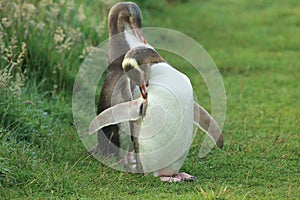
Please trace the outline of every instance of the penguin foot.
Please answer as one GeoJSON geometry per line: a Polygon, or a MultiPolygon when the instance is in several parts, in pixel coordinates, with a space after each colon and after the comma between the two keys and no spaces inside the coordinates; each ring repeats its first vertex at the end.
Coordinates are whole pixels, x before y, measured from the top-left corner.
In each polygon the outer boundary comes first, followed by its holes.
{"type": "Polygon", "coordinates": [[[130,153],[129,151],[126,157],[127,157],[127,162],[133,164],[135,164],[137,162],[135,158],[134,157],[134,153],[132,150],[130,153]]]}
{"type": "Polygon", "coordinates": [[[196,177],[183,172],[184,173],[178,173],[170,177],[166,177],[164,176],[160,177],[160,181],[163,182],[177,182],[188,181],[192,181],[196,180],[196,177]]]}
{"type": "Polygon", "coordinates": [[[132,165],[136,164],[137,161],[136,160],[134,157],[134,155],[133,151],[131,151],[127,153],[122,160],[123,164],[127,165],[130,164],[128,165],[132,165]]]}
{"type": "Polygon", "coordinates": [[[134,157],[134,155],[133,151],[129,151],[131,152],[126,153],[122,160],[121,161],[126,170],[134,173],[136,170],[137,161],[136,160],[134,157]]]}

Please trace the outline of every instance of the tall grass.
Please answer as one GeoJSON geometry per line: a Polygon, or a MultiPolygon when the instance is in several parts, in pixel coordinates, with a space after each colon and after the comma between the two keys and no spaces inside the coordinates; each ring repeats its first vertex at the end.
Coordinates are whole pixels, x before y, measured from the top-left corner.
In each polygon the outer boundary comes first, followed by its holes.
{"type": "Polygon", "coordinates": [[[0,0],[0,7],[0,124],[0,138],[1,142],[0,153],[0,191],[4,185],[20,184],[30,176],[25,174],[26,162],[14,162],[15,158],[24,154],[29,156],[43,150],[48,149],[43,155],[50,155],[49,147],[53,146],[54,138],[60,138],[60,134],[67,135],[67,133],[61,133],[61,123],[66,123],[72,129],[72,116],[69,102],[75,76],[81,62],[93,46],[97,45],[106,29],[105,24],[106,19],[98,12],[106,16],[106,12],[113,2],[109,1],[84,1],[80,2],[68,1],[42,1],[0,0]],[[90,3],[97,7],[85,6],[90,3]],[[87,22],[87,13],[91,18],[87,22]]]}
{"type": "MultiPolygon", "coordinates": [[[[4,54],[1,60],[1,68],[13,61],[8,57],[13,53],[26,48],[19,66],[23,72],[27,72],[26,75],[28,81],[44,82],[41,89],[46,90],[51,90],[52,94],[59,93],[64,88],[68,89],[72,88],[73,80],[81,60],[86,55],[88,46],[98,43],[96,35],[101,35],[104,31],[104,23],[101,23],[102,18],[97,21],[86,23],[86,15],[82,5],[75,4],[73,1],[38,1],[30,3],[21,1],[7,1],[3,0],[2,3],[0,18],[2,19],[1,28],[1,50],[4,54]]],[[[104,5],[100,5],[100,11],[104,5]]],[[[12,55],[14,59],[18,55],[12,55]]]]}

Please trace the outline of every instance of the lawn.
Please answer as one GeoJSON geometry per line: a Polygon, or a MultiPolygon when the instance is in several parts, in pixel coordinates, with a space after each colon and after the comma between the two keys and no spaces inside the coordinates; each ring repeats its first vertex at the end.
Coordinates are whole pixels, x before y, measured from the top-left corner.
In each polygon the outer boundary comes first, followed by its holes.
{"type": "MultiPolygon", "coordinates": [[[[215,0],[166,0],[155,3],[148,1],[136,1],[143,13],[143,26],[148,27],[163,27],[179,31],[191,37],[204,47],[219,68],[225,86],[227,103],[226,118],[223,130],[225,145],[222,150],[214,149],[204,158],[199,158],[198,153],[204,133],[198,131],[182,170],[196,176],[197,180],[193,182],[173,183],[162,183],[150,174],[140,175],[120,172],[104,165],[90,155],[80,139],[74,126],[72,110],[72,91],[75,78],[80,65],[91,49],[107,39],[106,15],[114,1],[72,1],[0,0],[0,117],[0,195],[1,199],[207,199],[298,199],[300,195],[300,95],[299,89],[300,71],[300,6],[298,0],[277,1],[215,0]]],[[[204,81],[192,70],[183,71],[189,76],[193,85],[197,85],[196,96],[201,105],[211,111],[210,97],[204,81]]],[[[171,53],[160,51],[164,58],[181,71],[190,63],[171,53]]]]}

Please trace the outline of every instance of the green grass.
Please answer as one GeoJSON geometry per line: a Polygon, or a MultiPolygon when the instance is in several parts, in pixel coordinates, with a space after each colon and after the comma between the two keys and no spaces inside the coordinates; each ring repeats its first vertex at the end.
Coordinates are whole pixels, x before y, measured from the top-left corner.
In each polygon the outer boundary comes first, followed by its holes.
{"type": "MultiPolygon", "coordinates": [[[[61,14],[56,18],[48,19],[57,4],[53,3],[45,7],[39,7],[38,1],[31,1],[37,8],[29,18],[12,15],[14,7],[6,1],[1,1],[1,45],[7,49],[11,48],[13,57],[8,59],[9,55],[1,46],[0,113],[0,136],[1,140],[0,155],[0,199],[43,199],[47,198],[62,199],[214,199],[297,199],[300,195],[300,95],[299,91],[300,65],[299,55],[300,47],[300,8],[298,0],[278,1],[215,0],[211,1],[163,1],[159,4],[135,1],[141,6],[144,17],[144,26],[155,26],[168,28],[180,31],[190,36],[203,45],[218,66],[225,84],[227,99],[227,114],[224,128],[225,144],[223,151],[212,150],[204,160],[197,157],[202,139],[202,133],[198,133],[182,170],[197,176],[197,181],[177,184],[162,183],[150,174],[144,175],[129,174],[117,171],[103,165],[89,154],[82,143],[73,124],[71,102],[73,82],[82,59],[79,55],[86,55],[84,50],[89,46],[95,46],[107,37],[106,29],[100,31],[96,28],[103,19],[102,12],[107,10],[103,4],[96,1],[82,1],[82,7],[86,14],[86,21],[78,21],[80,3],[76,1],[68,15],[67,10],[68,4],[60,4],[61,14]],[[60,43],[55,43],[53,38],[59,26],[63,29],[67,37],[60,43]],[[22,53],[22,42],[26,43],[27,52],[18,62],[18,56],[22,53]],[[37,33],[38,22],[45,22],[44,31],[37,33]],[[68,36],[72,42],[70,48],[64,49],[61,45],[66,43],[68,36]],[[4,16],[15,23],[9,26],[4,26],[4,16]],[[13,62],[17,62],[16,67],[11,68],[13,62]],[[10,68],[10,76],[6,74],[10,68]]],[[[210,109],[210,98],[204,82],[192,70],[185,72],[199,89],[196,93],[203,106],[210,109]]],[[[188,64],[172,54],[162,52],[166,59],[178,68],[188,64]]],[[[18,5],[22,5],[21,1],[13,1],[18,5]]]]}

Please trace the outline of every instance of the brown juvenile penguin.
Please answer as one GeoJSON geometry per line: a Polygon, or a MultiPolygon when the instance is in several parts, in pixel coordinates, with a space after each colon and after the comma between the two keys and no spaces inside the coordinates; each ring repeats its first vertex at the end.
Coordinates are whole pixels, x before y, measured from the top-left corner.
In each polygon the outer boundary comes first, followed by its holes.
{"type": "MultiPolygon", "coordinates": [[[[142,34],[142,15],[140,9],[135,3],[129,2],[121,2],[113,6],[109,12],[108,23],[109,36],[108,57],[109,64],[106,75],[99,98],[98,105],[98,114],[104,110],[116,104],[132,100],[132,94],[133,86],[127,76],[124,76],[124,72],[122,68],[122,62],[125,54],[131,49],[137,46],[142,46],[147,44],[142,34]]],[[[119,125],[110,125],[98,131],[98,145],[97,152],[101,151],[103,156],[114,156],[118,159],[122,159],[119,154],[120,142],[120,129],[119,125]]],[[[133,124],[129,123],[131,127],[131,129],[133,124]]],[[[132,139],[134,142],[133,136],[132,139]]]]}

